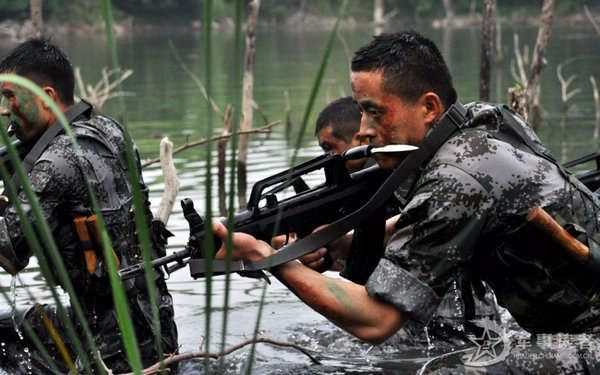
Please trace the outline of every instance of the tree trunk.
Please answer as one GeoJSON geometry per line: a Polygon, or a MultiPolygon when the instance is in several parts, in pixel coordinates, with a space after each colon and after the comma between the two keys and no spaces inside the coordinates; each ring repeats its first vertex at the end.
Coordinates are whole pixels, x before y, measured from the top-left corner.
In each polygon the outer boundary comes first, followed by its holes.
{"type": "Polygon", "coordinates": [[[481,50],[480,65],[480,75],[479,96],[481,101],[490,101],[491,64],[492,58],[492,46],[494,38],[493,37],[495,21],[495,0],[485,0],[484,12],[482,26],[481,50]]]}
{"type": "Polygon", "coordinates": [[[41,37],[43,34],[43,27],[42,4],[42,0],[29,0],[30,10],[30,15],[32,24],[33,32],[33,37],[41,37]]]}
{"type": "MultiPolygon", "coordinates": [[[[260,0],[254,0],[250,2],[246,30],[244,66],[242,96],[242,118],[240,126],[240,131],[251,129],[253,122],[253,92],[254,74],[256,41],[256,29],[258,14],[260,6],[260,0]]],[[[247,178],[247,156],[249,140],[248,135],[241,135],[239,142],[239,148],[237,165],[238,185],[238,201],[240,208],[246,204],[247,178]]]]}
{"type": "Polygon", "coordinates": [[[452,0],[443,0],[442,2],[446,13],[445,24],[446,27],[454,25],[454,21],[455,15],[452,3],[452,0]]]}
{"type": "Polygon", "coordinates": [[[590,76],[590,81],[592,85],[592,89],[595,107],[595,124],[593,136],[594,140],[598,140],[600,132],[600,97],[597,86],[596,81],[594,76],[590,76]]]}
{"type": "Polygon", "coordinates": [[[385,23],[384,18],[384,4],[383,0],[374,0],[374,8],[373,19],[374,31],[374,35],[379,35],[382,33],[384,24],[385,23]]]}
{"type": "Polygon", "coordinates": [[[530,74],[527,81],[527,87],[526,92],[529,118],[534,129],[538,128],[541,122],[540,93],[540,73],[546,64],[544,56],[550,35],[555,0],[544,0],[542,7],[542,12],[536,42],[533,53],[533,56],[530,68],[530,74]]]}
{"type": "MultiPolygon", "coordinates": [[[[229,138],[224,138],[218,142],[218,201],[220,216],[227,217],[226,191],[225,187],[226,185],[226,148],[229,138]]],[[[233,109],[231,105],[227,105],[224,116],[223,135],[231,135],[233,119],[233,109]]]]}

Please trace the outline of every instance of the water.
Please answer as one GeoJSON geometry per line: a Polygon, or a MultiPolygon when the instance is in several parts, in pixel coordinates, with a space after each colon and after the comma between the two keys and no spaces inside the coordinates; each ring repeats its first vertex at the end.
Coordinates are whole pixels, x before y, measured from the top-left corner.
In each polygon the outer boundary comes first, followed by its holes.
{"type": "MultiPolygon", "coordinates": [[[[125,99],[127,114],[118,114],[116,102],[109,102],[104,109],[106,113],[124,118],[144,157],[156,157],[160,137],[167,134],[176,145],[205,136],[206,107],[194,84],[174,59],[168,43],[172,41],[185,62],[199,76],[203,76],[201,35],[195,32],[187,34],[168,34],[128,35],[118,40],[121,64],[135,72],[125,83],[123,89],[136,95],[125,99]]],[[[314,366],[301,352],[260,344],[256,348],[255,373],[367,373],[383,369],[414,372],[432,355],[416,347],[404,344],[401,338],[369,351],[370,346],[348,336],[302,303],[274,278],[269,286],[260,324],[260,334],[280,341],[293,341],[317,351],[324,362],[322,366],[314,366]]],[[[591,28],[553,28],[547,52],[548,65],[542,75],[542,101],[548,123],[543,125],[540,135],[553,151],[564,159],[571,159],[598,148],[591,137],[594,119],[593,101],[588,78],[593,74],[600,80],[598,37],[591,28]],[[558,128],[562,115],[559,83],[556,77],[556,66],[570,57],[582,57],[564,68],[564,75],[578,74],[572,86],[583,90],[573,98],[565,135],[558,128]]],[[[285,118],[285,89],[290,93],[295,138],[328,34],[324,32],[263,31],[257,37],[255,100],[271,121],[285,118]]],[[[479,29],[438,30],[419,29],[437,42],[447,59],[462,102],[474,101],[478,95],[479,29]]],[[[197,350],[205,337],[205,284],[203,280],[192,280],[185,269],[171,275],[168,284],[174,297],[176,320],[179,328],[181,352],[197,350]]],[[[226,346],[234,345],[252,336],[262,289],[262,281],[232,275],[226,346]]],[[[248,161],[249,185],[287,167],[294,143],[285,138],[282,125],[269,136],[257,135],[252,137],[248,161]]],[[[320,108],[337,97],[350,94],[347,56],[338,42],[332,55],[300,153],[301,160],[318,155],[320,151],[313,138],[313,123],[320,108]]],[[[101,68],[110,64],[109,54],[102,38],[66,37],[57,36],[53,39],[64,46],[76,66],[80,66],[85,80],[93,84],[99,77],[101,68]]],[[[205,148],[199,147],[176,156],[175,162],[182,185],[178,200],[188,196],[204,212],[205,148]]],[[[215,33],[213,68],[214,99],[222,108],[227,103],[235,87],[231,80],[233,35],[225,33],[215,33]]],[[[223,316],[224,277],[213,279],[213,306],[210,336],[213,350],[219,350],[223,316]]],[[[509,56],[492,71],[492,101],[505,101],[507,87],[512,85],[509,56]]],[[[24,284],[40,302],[51,302],[51,295],[40,276],[36,261],[32,260],[31,264],[21,275],[24,284]]],[[[170,239],[170,249],[179,250],[186,243],[188,226],[177,203],[167,227],[176,235],[170,239]]],[[[536,29],[505,26],[502,31],[506,54],[512,51],[512,33],[518,31],[522,45],[534,45],[536,29]]],[[[153,207],[157,207],[163,185],[161,172],[156,165],[144,170],[144,176],[150,188],[153,207]]],[[[341,32],[352,51],[370,39],[370,29],[341,32]]],[[[247,348],[228,356],[227,367],[229,373],[238,373],[248,352],[247,348]]],[[[22,287],[18,287],[15,296],[17,305],[25,307],[32,304],[22,287]]],[[[186,365],[186,373],[200,372],[201,364],[194,362],[186,365]]],[[[1,273],[0,285],[9,288],[10,275],[1,273]]],[[[221,133],[219,116],[213,116],[215,131],[221,133]]],[[[260,116],[255,112],[255,127],[264,124],[260,116]]],[[[0,45],[0,54],[12,47],[0,45]]],[[[398,29],[412,25],[396,25],[398,29]]]]}

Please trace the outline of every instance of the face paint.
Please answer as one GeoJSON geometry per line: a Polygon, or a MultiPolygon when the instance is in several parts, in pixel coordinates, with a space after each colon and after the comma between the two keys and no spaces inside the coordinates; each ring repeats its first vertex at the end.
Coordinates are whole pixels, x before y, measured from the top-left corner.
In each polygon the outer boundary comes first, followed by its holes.
{"type": "Polygon", "coordinates": [[[15,132],[17,138],[23,141],[28,141],[37,138],[46,128],[43,123],[40,108],[39,99],[28,90],[22,87],[4,84],[2,91],[6,105],[4,105],[4,109],[9,111],[8,117],[11,129],[15,132]]]}

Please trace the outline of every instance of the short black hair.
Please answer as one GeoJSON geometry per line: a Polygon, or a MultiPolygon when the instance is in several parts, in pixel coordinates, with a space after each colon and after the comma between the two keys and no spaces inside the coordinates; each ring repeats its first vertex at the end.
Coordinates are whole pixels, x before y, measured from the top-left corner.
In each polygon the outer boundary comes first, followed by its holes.
{"type": "Polygon", "coordinates": [[[73,68],[65,52],[45,38],[31,38],[15,47],[0,63],[0,73],[12,73],[29,78],[37,84],[41,86],[52,86],[63,104],[69,105],[73,104],[74,88],[74,75],[73,68]]]}
{"type": "Polygon", "coordinates": [[[422,94],[429,91],[435,92],[440,98],[446,109],[457,100],[457,95],[452,83],[452,79],[447,66],[441,54],[436,46],[432,41],[413,31],[409,30],[400,32],[375,36],[373,40],[356,51],[352,61],[351,68],[353,72],[367,72],[380,70],[383,72],[384,90],[401,98],[411,103],[415,103],[422,94]]]}
{"type": "Polygon", "coordinates": [[[351,142],[353,135],[360,129],[361,115],[360,106],[349,96],[337,99],[326,106],[319,115],[316,123],[315,136],[324,128],[328,126],[332,126],[332,135],[336,138],[342,140],[347,143],[351,142]]]}

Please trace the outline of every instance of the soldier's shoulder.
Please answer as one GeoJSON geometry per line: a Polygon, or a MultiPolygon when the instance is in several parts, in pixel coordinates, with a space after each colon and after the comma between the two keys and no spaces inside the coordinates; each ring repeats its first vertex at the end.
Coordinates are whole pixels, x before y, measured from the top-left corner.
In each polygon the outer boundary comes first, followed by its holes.
{"type": "Polygon", "coordinates": [[[72,128],[76,135],[83,136],[100,133],[104,135],[110,135],[114,136],[118,135],[122,135],[122,129],[118,122],[110,117],[103,115],[97,115],[88,119],[72,122],[72,128]]]}

